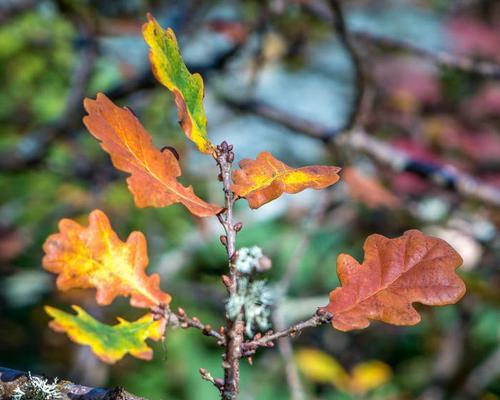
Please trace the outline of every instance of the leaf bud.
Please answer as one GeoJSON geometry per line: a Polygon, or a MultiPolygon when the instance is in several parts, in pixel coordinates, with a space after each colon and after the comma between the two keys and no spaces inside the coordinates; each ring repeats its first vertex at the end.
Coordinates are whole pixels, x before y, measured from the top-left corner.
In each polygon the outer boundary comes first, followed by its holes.
{"type": "Polygon", "coordinates": [[[220,238],[220,242],[221,242],[223,246],[227,247],[227,236],[225,235],[221,235],[220,238]]]}
{"type": "Polygon", "coordinates": [[[234,230],[237,232],[242,231],[240,230],[244,227],[243,226],[242,222],[238,222],[238,223],[234,225],[234,230]]]}
{"type": "Polygon", "coordinates": [[[203,334],[209,336],[212,329],[211,325],[207,324],[203,326],[202,332],[203,334]]]}
{"type": "Polygon", "coordinates": [[[225,286],[227,287],[231,286],[231,284],[232,282],[230,277],[226,275],[222,275],[222,280],[225,286]]]}

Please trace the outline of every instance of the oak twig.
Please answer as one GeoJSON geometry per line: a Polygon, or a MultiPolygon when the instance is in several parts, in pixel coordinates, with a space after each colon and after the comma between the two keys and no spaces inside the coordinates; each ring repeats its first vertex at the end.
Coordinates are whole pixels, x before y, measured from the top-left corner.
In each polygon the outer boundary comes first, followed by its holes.
{"type": "Polygon", "coordinates": [[[178,308],[177,313],[176,313],[168,309],[164,310],[161,316],[165,317],[169,326],[180,327],[184,329],[190,328],[194,328],[200,330],[204,335],[208,336],[213,337],[217,340],[217,344],[221,346],[225,346],[225,337],[221,333],[216,331],[208,324],[204,324],[196,317],[188,317],[186,313],[183,308],[178,308]]]}
{"type": "Polygon", "coordinates": [[[274,347],[273,341],[285,337],[294,337],[300,334],[304,329],[316,327],[331,322],[333,315],[321,308],[319,308],[315,315],[306,320],[293,325],[283,330],[276,332],[269,332],[264,335],[245,342],[242,347],[245,353],[255,352],[258,347],[274,347]]]}
{"type": "MultiPolygon", "coordinates": [[[[221,242],[225,246],[227,253],[229,268],[229,276],[224,276],[223,281],[227,288],[229,296],[234,296],[237,292],[239,275],[235,265],[237,255],[235,247],[236,235],[241,228],[235,230],[235,224],[233,220],[233,205],[237,199],[231,189],[231,170],[234,159],[233,146],[224,141],[216,149],[216,158],[220,173],[220,178],[222,181],[225,200],[225,211],[218,215],[219,220],[226,234],[221,236],[221,242]]],[[[236,400],[239,390],[240,360],[242,356],[241,347],[244,337],[244,323],[242,310],[237,316],[233,319],[226,317],[227,325],[225,331],[225,351],[223,364],[224,372],[224,384],[222,392],[222,400],[236,400]]]]}

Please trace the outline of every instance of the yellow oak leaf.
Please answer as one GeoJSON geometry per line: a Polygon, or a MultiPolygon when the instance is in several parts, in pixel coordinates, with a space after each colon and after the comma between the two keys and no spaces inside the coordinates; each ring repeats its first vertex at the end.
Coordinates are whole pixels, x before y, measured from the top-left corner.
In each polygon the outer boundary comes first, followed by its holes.
{"type": "Polygon", "coordinates": [[[198,73],[190,74],[182,58],[174,31],[169,28],[164,30],[152,16],[148,13],[148,22],[143,25],[143,36],[150,49],[150,60],[153,72],[158,81],[173,92],[177,109],[180,124],[187,137],[195,143],[200,151],[207,154],[214,154],[214,146],[209,140],[206,127],[207,123],[203,104],[204,88],[202,77],[198,73]]]}
{"type": "Polygon", "coordinates": [[[44,245],[45,255],[43,259],[43,265],[45,269],[53,273],[59,274],[57,278],[57,287],[61,290],[67,290],[73,288],[96,288],[96,298],[98,303],[102,305],[110,304],[117,295],[130,296],[130,302],[132,306],[149,308],[169,304],[172,297],[159,289],[159,275],[155,274],[148,276],[144,273],[148,263],[146,240],[142,232],[132,232],[124,244],[113,230],[107,217],[102,211],[96,210],[89,214],[89,227],[84,227],[71,219],[62,219],[59,223],[60,233],[53,234],[48,237],[44,245]]]}
{"type": "Polygon", "coordinates": [[[49,306],[45,306],[45,310],[53,319],[48,325],[56,331],[67,334],[71,340],[79,344],[90,346],[93,352],[103,361],[110,364],[114,363],[122,358],[128,353],[137,358],[150,361],[153,353],[151,348],[145,343],[146,339],[158,340],[162,338],[165,327],[165,319],[155,320],[150,312],[132,323],[118,317],[118,324],[111,326],[99,322],[78,306],[74,305],[71,307],[76,311],[76,315],[64,312],[49,306]]]}
{"type": "Polygon", "coordinates": [[[325,188],[337,182],[339,178],[338,172],[342,169],[334,166],[308,166],[295,169],[276,159],[268,152],[261,152],[255,160],[245,159],[239,162],[240,170],[235,170],[232,177],[233,181],[232,189],[234,193],[240,197],[246,198],[251,208],[257,208],[277,198],[284,192],[294,194],[308,188],[319,189],[325,188]]]}

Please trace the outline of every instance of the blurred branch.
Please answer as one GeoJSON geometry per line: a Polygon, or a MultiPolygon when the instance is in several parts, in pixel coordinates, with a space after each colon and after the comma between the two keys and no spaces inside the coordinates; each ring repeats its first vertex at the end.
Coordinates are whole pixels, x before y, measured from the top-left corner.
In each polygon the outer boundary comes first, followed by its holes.
{"type": "MultiPolygon", "coordinates": [[[[305,400],[306,398],[305,392],[300,378],[296,362],[295,362],[293,354],[293,349],[290,337],[283,337],[278,343],[279,350],[284,363],[291,400],[305,400]]],[[[280,311],[276,309],[273,314],[273,319],[274,327],[279,331],[286,329],[284,317],[280,311]]]]}
{"type": "Polygon", "coordinates": [[[351,130],[357,123],[362,106],[365,87],[365,74],[364,74],[362,61],[360,56],[352,43],[351,36],[346,24],[344,14],[339,0],[327,0],[333,15],[333,28],[339,39],[342,45],[350,57],[354,72],[353,82],[355,86],[354,89],[354,95],[350,110],[343,125],[335,131],[330,133],[333,137],[340,133],[351,130]]]}
{"type": "MultiPolygon", "coordinates": [[[[56,383],[59,393],[64,397],[58,397],[62,400],[78,399],[81,400],[107,400],[111,399],[134,400],[140,400],[144,398],[135,396],[127,392],[123,388],[119,387],[111,389],[96,388],[79,385],[68,381],[60,381],[56,383]]],[[[25,387],[30,378],[28,373],[7,368],[0,367],[0,398],[5,399],[10,399],[15,393],[16,389],[21,390],[25,387]]]]}
{"type": "MultiPolygon", "coordinates": [[[[500,208],[500,190],[495,187],[482,182],[467,174],[461,172],[451,165],[438,165],[411,156],[402,151],[371,136],[363,130],[358,129],[338,138],[335,144],[348,147],[366,153],[377,161],[399,172],[410,172],[430,180],[435,184],[454,191],[466,197],[479,200],[500,208]]],[[[255,114],[286,127],[301,134],[330,143],[336,135],[337,130],[309,121],[275,108],[268,104],[255,100],[243,101],[225,98],[224,102],[231,107],[238,110],[255,114]]]]}
{"type": "Polygon", "coordinates": [[[392,38],[379,36],[366,32],[355,31],[351,34],[358,40],[374,45],[389,49],[409,52],[416,56],[429,60],[440,66],[458,70],[467,73],[493,79],[500,79],[500,65],[490,62],[478,60],[465,56],[455,55],[445,51],[431,51],[414,45],[405,41],[392,38]]]}
{"type": "MultiPolygon", "coordinates": [[[[84,115],[83,102],[86,92],[86,87],[91,75],[92,68],[96,55],[96,44],[93,39],[84,41],[85,45],[82,50],[73,79],[72,85],[69,91],[66,108],[60,119],[26,135],[14,149],[0,153],[0,171],[20,171],[40,164],[49,152],[51,143],[57,138],[72,134],[82,126],[81,120],[84,115]]],[[[140,90],[155,88],[155,80],[149,68],[134,79],[125,81],[105,92],[111,100],[121,99],[140,90]]],[[[223,70],[228,61],[238,52],[242,44],[238,43],[204,64],[187,65],[190,71],[200,73],[206,81],[206,73],[223,70]]]]}
{"type": "Polygon", "coordinates": [[[94,27],[89,24],[86,19],[73,16],[76,25],[80,35],[81,48],[79,57],[75,65],[75,69],[73,74],[70,88],[65,102],[66,106],[61,118],[58,120],[28,135],[20,141],[15,151],[6,151],[0,155],[0,170],[5,170],[16,171],[27,167],[36,165],[48,152],[50,142],[54,140],[57,136],[63,136],[70,133],[80,121],[76,116],[83,114],[82,100],[87,89],[88,84],[92,75],[92,71],[97,54],[97,44],[94,27]]]}
{"type": "MultiPolygon", "coordinates": [[[[350,37],[363,42],[389,49],[408,52],[418,57],[424,58],[440,66],[458,70],[467,73],[493,79],[500,79],[500,65],[491,62],[476,60],[472,58],[451,53],[444,51],[431,51],[415,45],[406,41],[378,35],[362,31],[349,31],[346,27],[346,32],[350,37]]],[[[302,3],[303,10],[317,18],[328,23],[332,23],[332,17],[322,2],[311,0],[302,3]]],[[[339,8],[338,3],[339,0],[328,0],[334,19],[337,19],[335,5],[339,8]]]]}
{"type": "Polygon", "coordinates": [[[453,398],[456,400],[462,400],[479,398],[480,396],[492,381],[500,376],[500,346],[498,346],[485,360],[472,370],[472,372],[465,378],[463,386],[459,389],[457,395],[453,398]]]}

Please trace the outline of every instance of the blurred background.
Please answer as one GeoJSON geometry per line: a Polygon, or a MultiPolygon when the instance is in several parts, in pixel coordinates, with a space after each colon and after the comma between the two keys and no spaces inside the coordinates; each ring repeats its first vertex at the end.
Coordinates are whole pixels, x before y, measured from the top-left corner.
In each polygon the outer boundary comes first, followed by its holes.
{"type": "Polygon", "coordinates": [[[197,152],[179,128],[172,95],[153,78],[140,30],[148,12],[176,32],[189,70],[202,73],[206,88],[205,101],[210,137],[215,144],[225,140],[234,145],[237,161],[266,150],[291,165],[326,164],[343,166],[342,182],[323,192],[308,190],[296,196],[287,195],[252,212],[244,200],[238,203],[236,218],[244,223],[237,247],[258,245],[274,264],[266,275],[273,299],[272,317],[278,328],[307,317],[328,301],[328,292],[337,286],[336,257],[343,251],[362,261],[362,243],[372,232],[394,237],[413,227],[449,241],[465,259],[460,272],[469,290],[459,305],[434,308],[418,307],[424,317],[418,326],[400,328],[373,322],[367,330],[341,333],[328,326],[307,331],[278,348],[258,351],[252,367],[243,361],[241,399],[500,399],[500,350],[499,346],[500,186],[500,2],[493,0],[271,0],[221,1],[115,0],[0,0],[0,366],[69,379],[90,386],[124,386],[129,392],[152,399],[216,399],[218,391],[198,377],[200,366],[221,377],[221,351],[212,339],[192,330],[168,330],[166,342],[154,345],[154,361],[144,362],[129,357],[111,367],[98,361],[89,350],[48,329],[44,303],[68,310],[71,303],[81,305],[102,322],[113,323],[118,315],[132,320],[142,314],[120,299],[108,307],[96,307],[93,291],[56,292],[53,277],[41,268],[42,244],[64,216],[86,223],[89,210],[104,209],[123,241],[133,229],[146,233],[151,271],[159,272],[164,290],[173,294],[173,305],[216,327],[223,324],[225,290],[219,279],[226,269],[225,252],[218,239],[221,231],[216,218],[196,219],[178,204],[165,209],[137,209],[125,184],[125,175],[113,169],[107,156],[84,128],[82,99],[102,91],[118,104],[130,106],[154,137],[156,146],[174,146],[180,154],[184,184],[192,183],[199,195],[210,202],[222,203],[223,197],[214,160],[197,152]]]}

